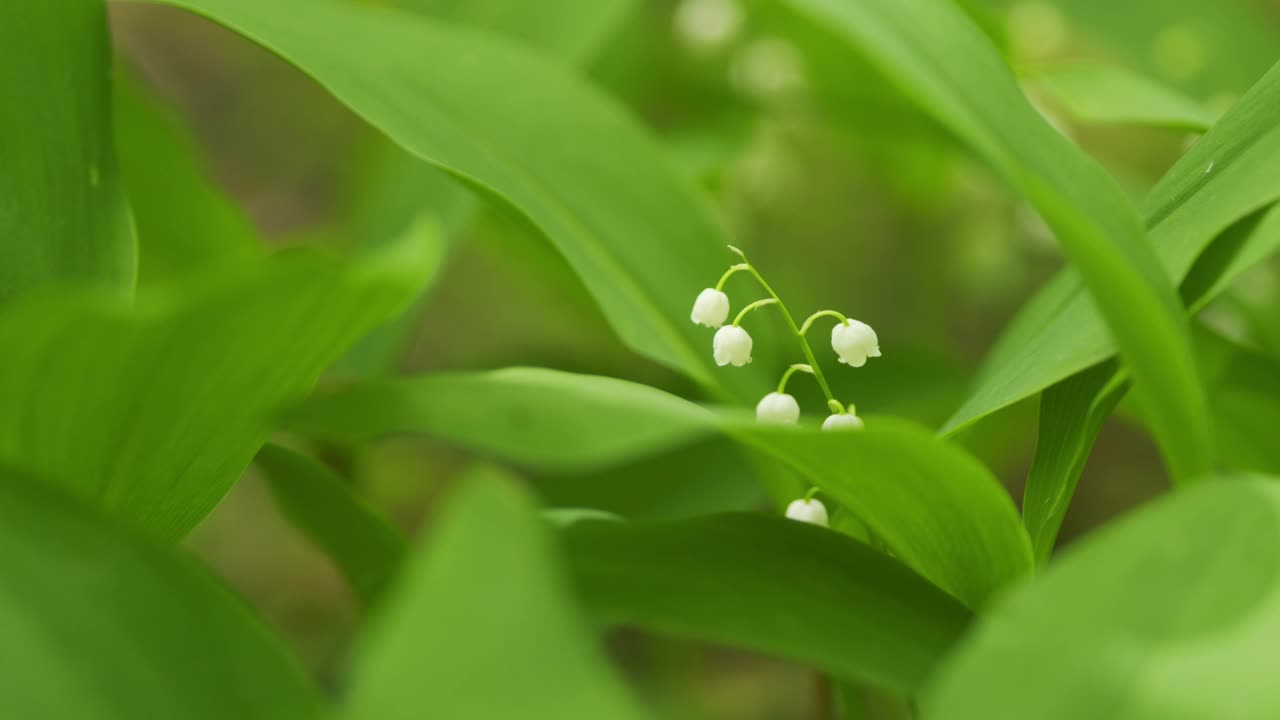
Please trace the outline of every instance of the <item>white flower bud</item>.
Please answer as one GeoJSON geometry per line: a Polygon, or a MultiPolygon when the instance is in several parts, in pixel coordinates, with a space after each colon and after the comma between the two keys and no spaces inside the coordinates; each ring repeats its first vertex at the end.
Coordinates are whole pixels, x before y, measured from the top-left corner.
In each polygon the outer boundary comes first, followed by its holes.
{"type": "Polygon", "coordinates": [[[873,329],[867,324],[854,320],[849,320],[848,324],[838,323],[832,329],[832,347],[839,357],[839,362],[848,364],[853,367],[861,367],[865,364],[868,357],[880,357],[880,351],[877,337],[873,329]]]}
{"type": "Polygon", "coordinates": [[[828,527],[829,521],[827,510],[822,502],[816,499],[797,499],[789,504],[785,513],[787,518],[798,521],[828,527]]]}
{"type": "Polygon", "coordinates": [[[832,414],[825,420],[822,426],[822,430],[827,431],[856,430],[861,429],[865,426],[863,421],[855,415],[846,413],[844,414],[832,414]]]}
{"type": "Polygon", "coordinates": [[[739,326],[730,325],[721,327],[713,337],[713,355],[718,366],[724,366],[730,364],[737,366],[743,366],[751,361],[752,340],[749,334],[739,326]]]}
{"type": "Polygon", "coordinates": [[[730,300],[724,292],[710,288],[702,290],[696,299],[691,315],[692,322],[710,327],[719,327],[723,325],[728,315],[730,308],[730,300]]]}
{"type": "Polygon", "coordinates": [[[766,424],[796,424],[800,415],[799,405],[793,396],[783,393],[774,392],[768,394],[759,402],[756,413],[758,422],[766,424]]]}

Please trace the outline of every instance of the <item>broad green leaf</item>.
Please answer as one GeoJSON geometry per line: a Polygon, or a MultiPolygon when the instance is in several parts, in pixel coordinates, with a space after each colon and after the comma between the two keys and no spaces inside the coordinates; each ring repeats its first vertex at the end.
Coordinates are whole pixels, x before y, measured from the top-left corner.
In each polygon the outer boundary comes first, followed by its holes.
{"type": "MultiPolygon", "coordinates": [[[[1170,170],[1145,199],[1143,206],[1150,238],[1168,275],[1181,283],[1200,254],[1235,223],[1280,199],[1280,166],[1272,161],[1280,151],[1280,64],[1275,67],[1170,170]]],[[[953,432],[1115,355],[1115,346],[1092,300],[1082,291],[1078,276],[1068,270],[1053,280],[1025,305],[991,350],[968,399],[944,426],[943,433],[953,432]]]]}
{"type": "Polygon", "coordinates": [[[117,69],[113,95],[115,137],[122,181],[129,196],[138,232],[138,277],[140,285],[152,285],[195,270],[242,262],[263,255],[262,245],[249,221],[208,179],[197,148],[178,119],[122,69],[117,69]]]}
{"type": "Polygon", "coordinates": [[[141,293],[132,306],[95,295],[36,296],[0,310],[0,399],[0,460],[50,479],[165,538],[182,537],[222,498],[268,436],[267,416],[283,403],[294,403],[309,390],[323,369],[358,336],[393,316],[412,298],[429,259],[419,245],[403,245],[351,265],[309,252],[286,252],[268,260],[168,289],[141,293]]]}
{"type": "Polygon", "coordinates": [[[637,10],[637,0],[550,0],[538,3],[511,2],[507,0],[397,0],[396,5],[432,17],[491,32],[527,45],[548,55],[575,64],[584,64],[600,53],[608,40],[626,19],[637,10]]]}
{"type": "Polygon", "coordinates": [[[241,602],[191,560],[167,548],[153,547],[39,480],[0,469],[0,563],[5,578],[0,591],[0,691],[5,717],[34,719],[121,720],[152,718],[306,720],[321,717],[319,695],[285,652],[241,602]]]}
{"type": "Polygon", "coordinates": [[[337,98],[402,147],[519,212],[546,235],[581,277],[624,343],[647,357],[682,372],[714,391],[731,382],[740,387],[753,385],[753,373],[712,374],[711,334],[687,321],[690,304],[699,290],[713,283],[733,258],[724,248],[725,238],[701,197],[664,156],[660,144],[618,106],[558,64],[492,36],[390,10],[351,6],[325,0],[156,0],[210,17],[284,57],[329,90],[337,98]]]}
{"type": "Polygon", "coordinates": [[[1218,463],[1234,470],[1263,472],[1280,475],[1280,444],[1276,440],[1276,432],[1280,425],[1280,359],[1230,340],[1202,326],[1195,333],[1197,351],[1203,359],[1215,421],[1218,463]]]}
{"type": "Polygon", "coordinates": [[[743,424],[733,434],[794,469],[841,504],[883,541],[893,555],[970,607],[979,608],[997,590],[1031,573],[1032,563],[1031,548],[1012,501],[997,479],[977,460],[916,424],[888,417],[868,416],[861,432],[827,433],[806,428],[792,429],[743,424]]]}
{"type": "Polygon", "coordinates": [[[1134,379],[1135,392],[1144,407],[1172,475],[1184,481],[1209,471],[1211,457],[1206,402],[1191,354],[1186,324],[1173,289],[1151,250],[1138,217],[1115,182],[1083,152],[1051,127],[1027,101],[1001,57],[961,10],[946,0],[789,0],[792,5],[823,20],[876,63],[1032,203],[1052,229],[1101,312],[1134,379]]]}
{"type": "Polygon", "coordinates": [[[1280,489],[1276,480],[1256,478],[1211,482],[1159,501],[1075,545],[1035,580],[1008,596],[986,614],[939,671],[924,697],[924,717],[936,719],[1071,719],[1266,718],[1280,716],[1280,696],[1271,660],[1280,637],[1280,489]]]}
{"type": "Polygon", "coordinates": [[[433,527],[429,542],[408,559],[404,574],[366,638],[357,659],[346,715],[354,720],[436,717],[460,720],[604,718],[626,720],[642,717],[588,632],[567,588],[550,528],[524,491],[508,480],[485,474],[465,480],[433,527]]]}
{"type": "MultiPolygon", "coordinates": [[[[1102,425],[1127,390],[1126,377],[1110,360],[1061,381],[1045,390],[1040,399],[1039,437],[1024,496],[1024,518],[1039,564],[1047,561],[1088,456],[1102,425]]],[[[1254,436],[1257,428],[1271,426],[1256,420],[1280,407],[1263,389],[1271,385],[1268,366],[1262,359],[1231,353],[1201,330],[1193,333],[1197,355],[1202,364],[1214,420],[1216,458],[1231,468],[1280,472],[1280,463],[1263,459],[1271,456],[1270,443],[1254,436]],[[1240,373],[1224,373],[1222,368],[1232,365],[1231,355],[1243,366],[1240,373]]],[[[1199,257],[1179,289],[1185,303],[1194,313],[1245,270],[1280,247],[1280,205],[1239,221],[1221,235],[1199,257]]]]}
{"type": "Polygon", "coordinates": [[[368,508],[341,477],[319,462],[305,455],[275,444],[266,444],[253,461],[265,474],[278,506],[294,525],[304,533],[331,558],[366,607],[375,603],[395,573],[406,542],[384,519],[368,508]]]}
{"type": "Polygon", "coordinates": [[[920,687],[946,651],[959,639],[971,616],[962,605],[896,561],[839,533],[782,518],[730,513],[659,525],[585,520],[562,530],[572,573],[585,604],[601,619],[758,651],[801,662],[846,678],[864,678],[893,689],[912,690],[920,687]]]}
{"type": "Polygon", "coordinates": [[[112,141],[110,98],[110,57],[106,15],[103,0],[43,0],[39,2],[6,2],[0,9],[0,135],[0,302],[51,282],[101,286],[126,294],[132,291],[136,267],[136,251],[132,223],[120,185],[112,141]]]}
{"type": "Polygon", "coordinates": [[[1121,67],[1095,63],[1082,63],[1049,68],[1032,75],[1031,80],[1064,107],[1075,120],[1086,124],[1151,126],[1202,132],[1210,127],[1215,119],[1214,115],[1195,101],[1146,77],[1121,67]]]}
{"type": "Polygon", "coordinates": [[[1126,379],[1114,362],[1106,362],[1052,386],[1041,395],[1037,442],[1034,460],[1028,473],[1023,502],[1023,519],[1039,566],[1048,560],[1089,454],[1104,423],[1128,388],[1126,379]]]}
{"type": "MultiPolygon", "coordinates": [[[[448,244],[474,214],[478,201],[460,180],[406,152],[379,134],[367,150],[366,172],[357,174],[355,205],[345,227],[357,245],[376,247],[426,224],[439,227],[438,240],[448,244]]],[[[536,4],[514,3],[503,0],[400,0],[399,7],[493,32],[578,65],[590,59],[634,9],[634,0],[553,0],[536,4]]],[[[360,342],[339,363],[338,371],[363,377],[386,374],[403,355],[428,301],[422,296],[399,320],[382,327],[360,342]]]]}
{"type": "Polygon", "coordinates": [[[683,445],[716,431],[715,415],[703,408],[650,387],[616,379],[533,368],[510,368],[491,372],[429,375],[400,380],[371,381],[313,397],[287,413],[282,422],[290,430],[355,445],[395,434],[424,434],[538,469],[583,470],[607,466],[683,445]]]}
{"type": "MultiPolygon", "coordinates": [[[[886,417],[869,418],[864,432],[832,434],[809,429],[788,432],[762,427],[735,410],[712,411],[648,386],[614,379],[530,368],[514,368],[495,372],[431,375],[400,381],[363,383],[333,394],[313,397],[285,414],[283,426],[305,434],[353,444],[399,431],[425,434],[508,460],[538,467],[604,467],[722,431],[803,475],[809,483],[822,487],[880,535],[898,558],[967,604],[978,606],[992,591],[1031,571],[1030,547],[1011,499],[988,470],[966,453],[915,424],[886,417]]],[[[696,463],[684,470],[687,482],[698,482],[696,463]]]]}

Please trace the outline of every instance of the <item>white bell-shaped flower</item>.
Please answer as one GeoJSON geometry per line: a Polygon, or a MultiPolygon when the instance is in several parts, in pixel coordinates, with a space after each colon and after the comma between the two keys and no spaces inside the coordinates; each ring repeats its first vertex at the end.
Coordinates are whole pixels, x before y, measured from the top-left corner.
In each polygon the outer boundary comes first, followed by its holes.
{"type": "Polygon", "coordinates": [[[816,499],[797,499],[789,504],[785,513],[786,517],[790,519],[826,527],[829,527],[829,519],[827,510],[822,502],[816,499]]]}
{"type": "Polygon", "coordinates": [[[794,397],[786,393],[772,392],[764,397],[757,406],[756,414],[758,422],[768,424],[788,425],[797,423],[800,415],[800,409],[798,403],[794,397]]]}
{"type": "Polygon", "coordinates": [[[863,367],[868,357],[880,357],[879,343],[875,331],[868,325],[856,320],[850,320],[846,323],[837,323],[832,329],[832,347],[839,357],[839,362],[848,364],[853,367],[863,367]]]}
{"type": "Polygon", "coordinates": [[[743,366],[751,361],[752,340],[749,334],[741,327],[734,325],[720,327],[713,339],[713,355],[718,366],[723,366],[731,364],[735,366],[743,366]]]}
{"type": "Polygon", "coordinates": [[[855,430],[863,429],[864,425],[863,421],[855,415],[851,413],[831,414],[824,422],[821,430],[828,431],[855,430]]]}
{"type": "Polygon", "coordinates": [[[730,302],[728,297],[724,292],[710,288],[706,288],[696,298],[691,315],[692,322],[713,328],[723,326],[730,310],[730,302]]]}

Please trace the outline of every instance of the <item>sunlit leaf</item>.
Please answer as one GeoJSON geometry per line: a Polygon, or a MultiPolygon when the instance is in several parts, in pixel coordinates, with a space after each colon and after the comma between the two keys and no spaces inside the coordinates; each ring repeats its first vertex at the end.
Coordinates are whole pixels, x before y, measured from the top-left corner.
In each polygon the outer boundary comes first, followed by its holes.
{"type": "Polygon", "coordinates": [[[1208,483],[1154,504],[1075,545],[1035,581],[1014,592],[987,613],[939,673],[924,697],[925,718],[1068,719],[1266,718],[1280,714],[1280,698],[1270,660],[1280,636],[1280,556],[1280,484],[1272,478],[1208,483]]]}

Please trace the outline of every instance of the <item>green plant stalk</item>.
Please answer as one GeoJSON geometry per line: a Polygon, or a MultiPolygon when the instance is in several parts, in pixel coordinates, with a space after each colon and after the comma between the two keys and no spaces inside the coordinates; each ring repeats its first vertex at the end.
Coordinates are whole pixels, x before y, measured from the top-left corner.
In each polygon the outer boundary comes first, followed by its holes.
{"type": "Polygon", "coordinates": [[[814,376],[827,399],[829,408],[833,410],[839,408],[838,412],[844,413],[843,405],[836,400],[809,344],[785,304],[754,266],[748,261],[744,253],[734,248],[743,260],[747,271],[757,280],[765,291],[773,298],[786,322],[798,341],[811,369],[814,376]]]}

